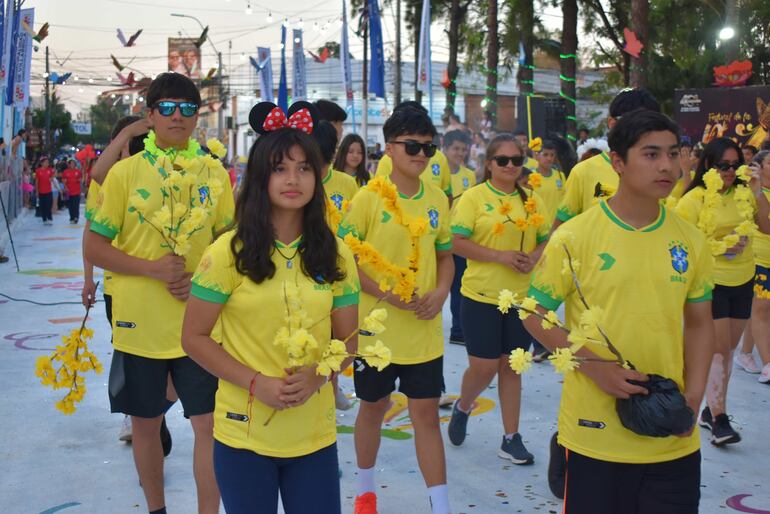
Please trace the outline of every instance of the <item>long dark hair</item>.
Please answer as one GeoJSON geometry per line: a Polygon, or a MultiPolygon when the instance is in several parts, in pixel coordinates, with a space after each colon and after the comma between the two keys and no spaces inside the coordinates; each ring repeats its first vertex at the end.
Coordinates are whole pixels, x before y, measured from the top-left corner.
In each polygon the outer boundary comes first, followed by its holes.
{"type": "MultiPolygon", "coordinates": [[[[521,155],[527,157],[520,143],[516,140],[514,135],[507,133],[502,133],[493,138],[486,147],[483,181],[491,180],[492,176],[489,166],[500,146],[505,143],[514,143],[518,149],[521,155]]],[[[522,202],[526,202],[528,197],[524,188],[519,184],[517,179],[515,185],[516,189],[521,196],[522,202]]]]}
{"type": "Polygon", "coordinates": [[[338,254],[337,241],[326,221],[326,198],[321,180],[322,160],[318,146],[311,137],[296,129],[284,128],[260,137],[250,151],[244,182],[237,201],[235,215],[236,233],[231,242],[231,249],[235,257],[235,264],[238,272],[247,276],[257,284],[274,277],[276,268],[270,257],[275,251],[275,233],[271,218],[271,204],[268,192],[268,185],[275,168],[288,155],[292,148],[298,147],[304,152],[308,163],[314,171],[315,185],[313,196],[303,210],[303,237],[298,249],[302,270],[308,276],[320,283],[331,283],[343,279],[345,274],[338,266],[338,254]]]}
{"type": "Polygon", "coordinates": [[[715,164],[721,161],[726,150],[734,149],[738,156],[739,166],[744,164],[743,154],[738,144],[728,138],[721,137],[714,139],[707,144],[699,160],[693,180],[685,191],[685,194],[696,187],[705,187],[703,176],[706,172],[713,168],[715,164]]]}
{"type": "Polygon", "coordinates": [[[333,168],[338,171],[345,172],[347,154],[351,145],[357,143],[361,146],[362,154],[362,160],[357,167],[355,171],[355,180],[359,186],[363,186],[371,179],[366,169],[366,160],[367,156],[366,147],[363,138],[356,134],[348,134],[343,139],[340,145],[335,159],[333,164],[333,168]]]}

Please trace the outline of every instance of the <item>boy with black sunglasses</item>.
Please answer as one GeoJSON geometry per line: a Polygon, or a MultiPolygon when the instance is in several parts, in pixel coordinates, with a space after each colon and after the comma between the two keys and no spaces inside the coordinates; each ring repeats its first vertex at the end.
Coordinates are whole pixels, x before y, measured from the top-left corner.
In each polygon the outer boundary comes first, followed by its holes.
{"type": "Polygon", "coordinates": [[[148,117],[153,128],[145,140],[144,151],[122,160],[113,166],[103,184],[85,243],[86,258],[95,265],[113,272],[113,343],[115,347],[110,373],[109,393],[112,412],[120,412],[132,416],[134,460],[150,514],[166,514],[163,475],[163,453],[158,435],[166,406],[167,378],[170,374],[195,435],[194,464],[199,514],[211,514],[219,512],[219,493],[213,470],[213,413],[217,379],[185,355],[181,345],[181,328],[185,306],[191,287],[191,277],[205,249],[213,240],[213,234],[230,225],[234,212],[233,196],[227,192],[216,194],[230,182],[227,173],[215,159],[206,160],[198,142],[190,138],[196,125],[201,98],[196,86],[188,77],[174,73],[162,73],[152,82],[147,93],[148,117]],[[179,204],[191,210],[202,208],[206,213],[200,227],[187,238],[188,251],[170,252],[168,240],[154,227],[165,222],[152,219],[169,203],[164,187],[177,191],[177,204],[172,212],[178,216],[179,204]],[[168,186],[173,171],[191,187],[168,186]],[[162,170],[155,165],[159,159],[169,159],[169,165],[162,170]]]}
{"type": "Polygon", "coordinates": [[[410,267],[416,275],[414,296],[407,302],[396,295],[383,293],[378,284],[387,279],[380,266],[361,264],[359,271],[362,290],[359,311],[363,317],[385,295],[383,303],[388,313],[388,330],[377,338],[361,333],[358,345],[364,347],[380,339],[392,350],[392,364],[380,371],[358,358],[353,365],[356,394],[361,401],[355,428],[355,437],[358,471],[358,488],[354,514],[377,514],[374,472],[381,437],[380,432],[384,417],[390,406],[390,396],[399,381],[399,389],[408,399],[408,409],[414,429],[417,459],[428,489],[433,514],[447,514],[449,510],[445,458],[438,416],[438,406],[443,387],[443,337],[441,311],[450,289],[454,271],[449,224],[449,204],[445,193],[421,176],[430,156],[436,151],[432,143],[436,130],[427,114],[417,109],[396,109],[383,128],[386,144],[385,151],[394,165],[388,179],[377,177],[356,195],[340,226],[340,235],[350,234],[371,245],[386,260],[398,267],[410,267]],[[394,199],[379,187],[384,183],[389,192],[392,184],[397,191],[394,199]],[[416,249],[418,257],[412,261],[416,249]]]}

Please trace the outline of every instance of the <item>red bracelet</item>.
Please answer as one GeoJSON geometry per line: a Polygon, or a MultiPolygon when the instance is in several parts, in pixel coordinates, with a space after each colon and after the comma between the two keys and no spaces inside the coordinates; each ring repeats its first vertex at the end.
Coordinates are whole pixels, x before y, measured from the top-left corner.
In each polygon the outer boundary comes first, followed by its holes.
{"type": "Polygon", "coordinates": [[[254,390],[257,377],[261,374],[257,371],[250,382],[248,392],[249,390],[249,397],[253,397],[254,395],[254,390]]]}
{"type": "Polygon", "coordinates": [[[249,387],[249,393],[247,403],[247,415],[248,419],[247,424],[247,438],[250,432],[250,425],[252,414],[252,408],[254,397],[254,392],[256,380],[260,373],[256,372],[250,382],[249,387]]]}

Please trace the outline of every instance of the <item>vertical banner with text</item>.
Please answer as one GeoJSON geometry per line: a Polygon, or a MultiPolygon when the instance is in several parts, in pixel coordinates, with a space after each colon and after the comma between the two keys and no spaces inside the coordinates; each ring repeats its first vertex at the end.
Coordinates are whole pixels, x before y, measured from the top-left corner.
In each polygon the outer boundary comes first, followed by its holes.
{"type": "Polygon", "coordinates": [[[303,33],[302,29],[294,29],[292,38],[293,50],[293,72],[292,95],[292,103],[301,100],[306,100],[307,96],[306,71],[306,67],[303,44],[303,33]]]}
{"type": "Polygon", "coordinates": [[[274,102],[272,65],[271,50],[267,47],[258,47],[257,52],[258,57],[257,64],[259,76],[260,88],[260,94],[262,101],[274,102]]]}

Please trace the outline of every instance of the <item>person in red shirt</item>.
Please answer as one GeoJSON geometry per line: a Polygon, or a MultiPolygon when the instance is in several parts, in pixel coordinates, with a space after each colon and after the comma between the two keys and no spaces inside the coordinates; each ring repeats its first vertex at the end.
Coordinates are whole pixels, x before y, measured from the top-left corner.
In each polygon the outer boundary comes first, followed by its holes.
{"type": "Polygon", "coordinates": [[[68,160],[68,167],[62,172],[62,178],[68,194],[68,200],[67,200],[70,217],[70,224],[77,224],[79,221],[79,212],[82,178],[82,171],[77,167],[74,159],[68,160]]]}
{"type": "Polygon", "coordinates": [[[35,171],[35,178],[40,208],[42,219],[44,224],[48,225],[52,225],[52,203],[53,199],[51,182],[54,176],[54,170],[50,167],[48,158],[43,156],[39,162],[39,166],[35,171]]]}

